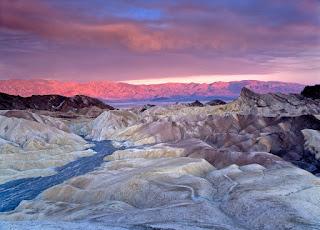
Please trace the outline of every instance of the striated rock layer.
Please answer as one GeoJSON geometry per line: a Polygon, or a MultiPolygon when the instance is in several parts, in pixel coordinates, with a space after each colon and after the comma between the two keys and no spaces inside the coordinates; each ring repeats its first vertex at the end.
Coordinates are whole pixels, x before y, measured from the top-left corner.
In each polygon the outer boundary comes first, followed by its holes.
{"type": "Polygon", "coordinates": [[[246,88],[243,88],[239,98],[233,102],[227,105],[226,109],[230,111],[243,113],[250,114],[260,114],[266,116],[270,116],[285,115],[292,116],[304,114],[319,114],[320,112],[319,103],[320,105],[320,100],[314,100],[310,98],[305,97],[300,94],[288,94],[290,95],[280,93],[270,94],[259,94],[252,91],[246,88]]]}
{"type": "Polygon", "coordinates": [[[94,172],[72,179],[60,185],[48,189],[33,201],[25,201],[14,212],[0,217],[5,220],[60,221],[89,221],[100,222],[107,226],[116,226],[131,229],[137,229],[141,226],[159,229],[286,229],[315,229],[320,227],[320,213],[319,202],[320,194],[319,179],[303,170],[284,164],[276,164],[270,167],[266,168],[257,164],[251,164],[239,167],[234,165],[218,170],[204,160],[180,157],[176,158],[168,158],[148,159],[138,158],[134,159],[118,160],[105,163],[102,167],[94,172]]]}
{"type": "Polygon", "coordinates": [[[63,131],[58,128],[67,129],[67,127],[62,124],[57,120],[29,113],[24,114],[29,119],[10,117],[17,114],[19,117],[22,113],[10,113],[6,112],[4,115],[9,115],[9,117],[0,115],[0,183],[15,179],[30,177],[43,176],[54,174],[55,172],[54,168],[75,160],[80,157],[91,155],[95,152],[91,150],[87,150],[90,146],[84,139],[77,135],[63,131]]]}
{"type": "MultiPolygon", "coordinates": [[[[87,125],[82,131],[84,135],[95,140],[103,140],[110,139],[121,142],[125,141],[129,145],[151,145],[161,143],[170,143],[178,146],[183,145],[185,149],[192,149],[199,144],[187,140],[192,139],[201,140],[207,147],[201,146],[189,154],[204,158],[217,167],[221,167],[219,162],[222,158],[229,162],[238,164],[242,161],[246,163],[265,163],[245,160],[252,153],[262,152],[278,156],[316,174],[320,172],[320,165],[315,148],[305,143],[306,139],[302,130],[308,129],[313,130],[320,130],[320,121],[315,114],[320,114],[320,102],[312,99],[312,103],[308,103],[309,99],[300,98],[300,104],[291,109],[291,105],[287,105],[287,109],[283,114],[278,109],[279,115],[275,116],[276,110],[272,108],[286,108],[283,104],[288,103],[280,100],[277,107],[275,105],[277,97],[270,95],[259,95],[244,89],[241,97],[235,101],[226,105],[217,106],[191,107],[183,105],[171,106],[163,108],[156,106],[142,112],[132,111],[109,111],[102,114],[87,125]],[[274,100],[272,106],[266,106],[261,111],[259,107],[254,107],[254,102],[264,99],[274,100]],[[255,100],[247,99],[244,105],[246,94],[255,95],[255,100]],[[305,115],[297,114],[302,111],[301,107],[305,107],[305,115]],[[268,109],[274,113],[269,112],[266,116],[262,114],[268,109]]],[[[263,158],[260,153],[252,159],[263,158]]],[[[311,134],[315,135],[316,131],[311,134]]]]}

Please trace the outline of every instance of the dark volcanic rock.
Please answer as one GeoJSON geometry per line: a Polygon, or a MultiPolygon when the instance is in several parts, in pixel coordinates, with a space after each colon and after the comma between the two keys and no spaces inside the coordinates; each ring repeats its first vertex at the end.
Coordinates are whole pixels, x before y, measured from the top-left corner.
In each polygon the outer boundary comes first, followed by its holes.
{"type": "Polygon", "coordinates": [[[197,100],[193,102],[188,104],[188,106],[195,107],[203,107],[204,105],[199,101],[197,100]]]}
{"type": "Polygon", "coordinates": [[[147,104],[145,105],[141,108],[140,112],[143,112],[150,108],[154,107],[156,105],[151,104],[147,104]]]}
{"type": "Polygon", "coordinates": [[[58,111],[65,112],[72,111],[76,111],[80,109],[91,107],[97,107],[101,109],[106,109],[113,110],[114,108],[108,105],[97,99],[82,95],[77,95],[73,97],[67,97],[59,95],[34,95],[30,97],[25,97],[10,95],[4,93],[0,93],[0,110],[15,110],[34,109],[39,110],[58,111]]]}
{"type": "Polygon", "coordinates": [[[212,100],[206,103],[206,104],[211,106],[222,105],[226,104],[226,102],[222,100],[217,99],[213,99],[215,100],[212,100]]]}
{"type": "Polygon", "coordinates": [[[301,93],[303,96],[314,99],[320,99],[320,85],[318,84],[319,85],[310,86],[306,86],[301,93]]]}

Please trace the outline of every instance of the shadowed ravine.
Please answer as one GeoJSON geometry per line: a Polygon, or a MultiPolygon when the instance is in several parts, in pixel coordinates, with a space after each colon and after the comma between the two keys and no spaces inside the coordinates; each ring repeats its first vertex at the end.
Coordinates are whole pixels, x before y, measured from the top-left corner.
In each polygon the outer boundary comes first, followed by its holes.
{"type": "Polygon", "coordinates": [[[103,158],[107,155],[111,154],[117,149],[112,146],[111,141],[104,141],[96,142],[94,141],[90,143],[95,144],[95,146],[91,148],[98,153],[91,156],[85,157],[80,158],[61,167],[56,168],[57,173],[51,176],[30,178],[21,179],[10,181],[1,185],[0,186],[0,212],[4,212],[13,210],[19,205],[21,201],[26,200],[31,200],[33,199],[42,192],[47,189],[58,184],[60,184],[69,179],[73,177],[85,174],[95,169],[100,166],[103,162],[103,158]]]}

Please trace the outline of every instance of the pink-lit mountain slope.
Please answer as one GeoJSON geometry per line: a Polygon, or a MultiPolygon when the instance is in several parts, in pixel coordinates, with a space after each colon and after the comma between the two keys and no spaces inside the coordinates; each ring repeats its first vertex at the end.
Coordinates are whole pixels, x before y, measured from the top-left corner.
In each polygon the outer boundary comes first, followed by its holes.
{"type": "Polygon", "coordinates": [[[125,83],[106,81],[95,81],[83,83],[75,82],[69,82],[46,80],[0,80],[0,91],[8,94],[24,96],[38,95],[57,94],[65,96],[84,95],[109,100],[147,100],[160,98],[185,97],[235,97],[239,96],[240,92],[243,87],[246,87],[258,93],[278,92],[287,93],[299,93],[304,87],[303,85],[294,83],[276,82],[272,81],[268,82],[248,80],[228,82],[217,82],[209,84],[189,83],[169,83],[149,85],[134,85],[125,83]]]}

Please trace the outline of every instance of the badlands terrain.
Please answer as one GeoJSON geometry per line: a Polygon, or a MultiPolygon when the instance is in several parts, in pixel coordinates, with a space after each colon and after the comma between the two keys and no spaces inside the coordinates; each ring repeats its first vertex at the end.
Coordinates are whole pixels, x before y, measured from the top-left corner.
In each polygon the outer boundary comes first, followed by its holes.
{"type": "Polygon", "coordinates": [[[320,110],[319,85],[307,89],[301,94],[284,94],[280,93],[258,94],[244,87],[237,99],[229,103],[214,101],[208,104],[196,103],[161,106],[147,106],[128,109],[115,109],[91,98],[79,96],[69,98],[54,95],[23,98],[4,94],[0,96],[0,182],[0,229],[134,229],[138,230],[207,229],[227,230],[244,229],[320,229],[320,139],[320,110]]]}

